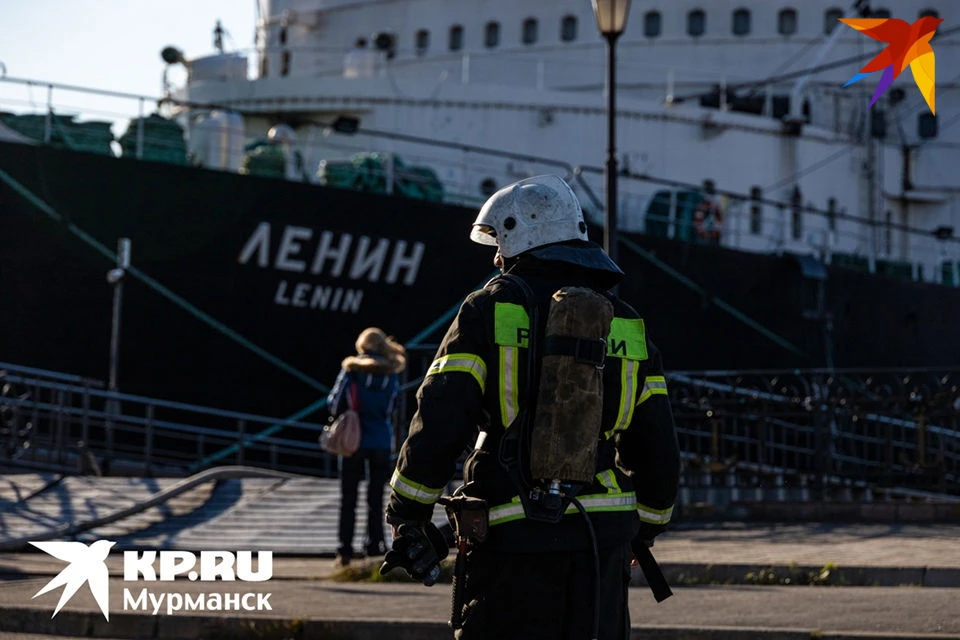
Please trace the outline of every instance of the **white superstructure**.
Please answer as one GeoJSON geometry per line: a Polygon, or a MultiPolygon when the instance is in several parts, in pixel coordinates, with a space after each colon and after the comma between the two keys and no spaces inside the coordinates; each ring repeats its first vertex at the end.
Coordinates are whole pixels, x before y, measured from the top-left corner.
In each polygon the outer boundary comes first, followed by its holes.
{"type": "MultiPolygon", "coordinates": [[[[913,269],[915,277],[938,281],[957,268],[959,244],[938,239],[960,228],[957,204],[960,139],[957,65],[960,4],[951,0],[904,0],[851,3],[846,0],[634,0],[627,27],[617,46],[617,157],[626,174],[618,180],[620,228],[713,240],[709,221],[694,228],[695,214],[682,206],[691,187],[717,204],[723,215],[719,236],[721,245],[751,251],[787,251],[833,259],[898,262],[913,269]],[[859,10],[912,22],[924,14],[945,19],[932,43],[937,59],[937,118],[931,114],[907,70],[869,112],[866,108],[880,75],[843,87],[883,46],[837,21],[839,17],[860,17],[859,10]]],[[[319,163],[368,151],[394,154],[408,164],[432,168],[444,184],[448,199],[476,203],[505,183],[541,172],[565,174],[594,220],[602,219],[606,149],[606,48],[587,0],[261,0],[256,53],[249,60],[252,80],[240,74],[244,57],[228,53],[187,60],[188,83],[171,94],[175,101],[215,105],[244,114],[244,137],[262,137],[278,123],[292,126],[301,169],[290,175],[314,181],[319,163]],[[354,117],[358,132],[344,135],[328,125],[354,117]]],[[[194,107],[180,112],[209,120],[209,112],[194,107]]]]}

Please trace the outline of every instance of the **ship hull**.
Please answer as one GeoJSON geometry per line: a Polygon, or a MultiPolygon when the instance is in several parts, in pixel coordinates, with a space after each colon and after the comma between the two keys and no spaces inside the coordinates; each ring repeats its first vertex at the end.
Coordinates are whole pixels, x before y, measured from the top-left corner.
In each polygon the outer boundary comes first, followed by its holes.
{"type": "MultiPolygon", "coordinates": [[[[113,288],[105,281],[119,237],[131,238],[133,271],[124,278],[120,341],[119,387],[126,392],[273,415],[289,415],[322,398],[359,331],[377,325],[404,341],[422,345],[411,352],[411,374],[417,375],[429,360],[464,295],[493,275],[491,251],[466,239],[475,211],[463,207],[12,143],[0,143],[0,292],[0,360],[105,379],[108,372],[113,288]]],[[[960,317],[960,290],[831,268],[823,281],[808,277],[794,257],[753,254],[627,233],[619,257],[627,275],[620,293],[645,316],[649,333],[661,349],[668,369],[774,368],[835,365],[845,367],[957,365],[960,338],[947,319],[960,317]]]]}

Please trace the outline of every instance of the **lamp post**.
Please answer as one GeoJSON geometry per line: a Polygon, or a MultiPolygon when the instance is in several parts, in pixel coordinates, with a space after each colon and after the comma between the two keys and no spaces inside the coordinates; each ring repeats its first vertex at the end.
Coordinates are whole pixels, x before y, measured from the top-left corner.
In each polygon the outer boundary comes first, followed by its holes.
{"type": "Polygon", "coordinates": [[[617,230],[617,164],[615,152],[616,96],[616,41],[623,32],[627,21],[631,0],[592,0],[593,8],[600,33],[607,42],[607,81],[608,103],[607,119],[608,129],[608,141],[607,158],[605,166],[606,188],[606,204],[604,234],[604,247],[609,256],[616,262],[618,245],[617,230]]]}

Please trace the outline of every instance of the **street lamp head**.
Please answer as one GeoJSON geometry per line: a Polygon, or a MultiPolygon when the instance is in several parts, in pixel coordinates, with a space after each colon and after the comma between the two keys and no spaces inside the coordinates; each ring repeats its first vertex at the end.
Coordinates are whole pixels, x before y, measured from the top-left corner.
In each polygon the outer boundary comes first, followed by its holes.
{"type": "Polygon", "coordinates": [[[617,37],[624,31],[628,16],[631,0],[592,0],[593,9],[600,33],[606,37],[617,37]]]}

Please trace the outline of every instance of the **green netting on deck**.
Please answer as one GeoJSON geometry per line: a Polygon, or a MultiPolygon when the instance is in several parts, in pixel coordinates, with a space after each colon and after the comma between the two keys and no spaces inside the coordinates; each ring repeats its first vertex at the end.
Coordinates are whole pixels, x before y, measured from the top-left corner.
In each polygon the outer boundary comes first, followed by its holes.
{"type": "Polygon", "coordinates": [[[268,144],[262,141],[248,146],[243,158],[240,169],[241,174],[265,177],[286,178],[286,161],[284,153],[280,146],[268,144]]]}
{"type": "MultiPolygon", "coordinates": [[[[958,282],[954,268],[954,263],[946,261],[941,264],[941,268],[942,284],[950,286],[960,286],[960,282],[958,282]]],[[[958,270],[960,270],[960,265],[958,265],[958,270]]]]}
{"type": "Polygon", "coordinates": [[[114,139],[111,129],[112,123],[105,121],[97,121],[77,122],[73,115],[43,114],[24,114],[0,113],[0,120],[9,128],[22,135],[38,142],[45,142],[49,124],[49,144],[55,147],[112,156],[111,143],[114,139]]]}
{"type": "Polygon", "coordinates": [[[119,139],[122,149],[123,157],[137,158],[138,144],[138,127],[141,119],[143,123],[141,159],[183,165],[187,164],[187,149],[182,128],[174,121],[152,113],[147,117],[142,119],[138,118],[130,121],[126,131],[119,139]]]}
{"type": "MultiPolygon", "coordinates": [[[[910,262],[878,259],[876,263],[876,272],[882,274],[897,278],[913,280],[913,266],[910,262]]],[[[921,264],[919,275],[922,279],[922,266],[921,264]]]]}
{"type": "Polygon", "coordinates": [[[408,166],[396,155],[389,156],[383,153],[359,153],[346,160],[325,160],[320,162],[317,173],[318,180],[322,185],[375,193],[387,193],[387,177],[390,173],[388,165],[392,160],[393,194],[411,198],[438,202],[444,200],[444,187],[434,171],[426,167],[408,166]]]}
{"type": "Polygon", "coordinates": [[[840,253],[834,253],[831,258],[831,265],[836,266],[843,267],[860,271],[869,271],[869,262],[867,258],[862,256],[840,253]]]}

